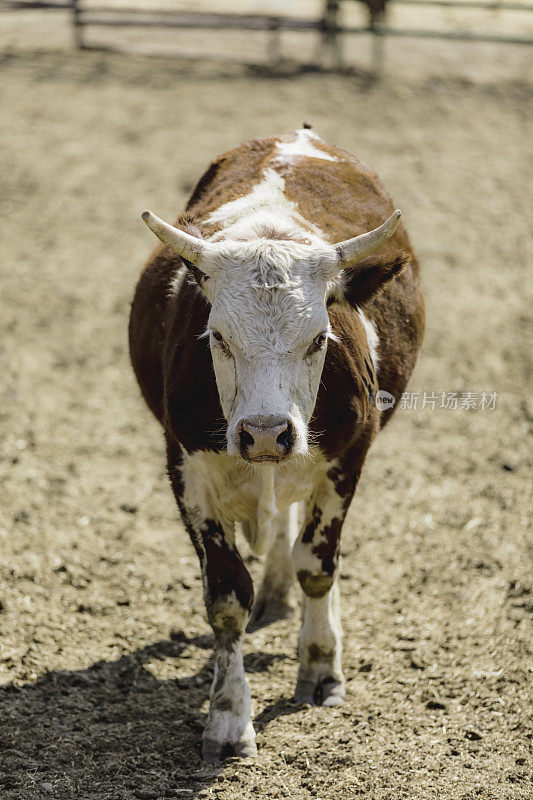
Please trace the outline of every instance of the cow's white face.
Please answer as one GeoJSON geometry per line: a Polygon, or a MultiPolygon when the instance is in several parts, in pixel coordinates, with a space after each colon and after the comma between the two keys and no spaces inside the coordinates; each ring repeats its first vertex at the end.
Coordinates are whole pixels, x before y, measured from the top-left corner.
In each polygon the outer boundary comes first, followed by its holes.
{"type": "Polygon", "coordinates": [[[326,307],[327,279],[338,259],[333,247],[324,246],[320,251],[291,241],[268,241],[263,239],[252,242],[224,242],[212,262],[205,265],[211,277],[202,280],[202,287],[211,304],[207,335],[209,339],[221,405],[228,424],[227,440],[228,452],[242,455],[248,462],[280,461],[289,456],[305,453],[308,447],[307,427],[315,405],[330,330],[326,307]]]}
{"type": "MultiPolygon", "coordinates": [[[[329,328],[326,299],[332,283],[343,269],[354,266],[380,247],[392,236],[398,225],[400,212],[396,210],[379,228],[332,246],[320,238],[312,244],[303,244],[293,239],[265,238],[258,232],[250,239],[207,241],[169,225],[146,210],[142,216],[149,228],[191,268],[211,304],[208,329],[215,373],[222,409],[228,423],[227,443],[229,453],[239,454],[248,461],[281,461],[290,455],[306,453],[308,446],[307,426],[314,408],[324,362],[329,328]]],[[[368,266],[362,270],[368,284],[376,286],[390,276],[392,267],[368,266]]],[[[240,199],[237,204],[242,212],[240,199]]]]}

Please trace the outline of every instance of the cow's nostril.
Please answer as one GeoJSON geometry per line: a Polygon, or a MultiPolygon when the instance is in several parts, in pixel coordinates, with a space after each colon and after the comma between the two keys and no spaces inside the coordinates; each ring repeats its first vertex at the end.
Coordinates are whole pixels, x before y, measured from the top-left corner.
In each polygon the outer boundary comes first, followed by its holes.
{"type": "Polygon", "coordinates": [[[294,436],[292,426],[288,419],[273,415],[267,416],[255,415],[257,416],[242,419],[237,428],[238,447],[242,456],[248,461],[279,461],[285,458],[291,451],[294,445],[294,436]]]}
{"type": "Polygon", "coordinates": [[[254,445],[254,439],[252,435],[241,426],[239,437],[240,437],[240,445],[241,449],[245,449],[254,445]]]}
{"type": "Polygon", "coordinates": [[[288,424],[285,430],[278,435],[276,441],[287,453],[290,449],[292,444],[292,437],[290,424],[288,424]]]}

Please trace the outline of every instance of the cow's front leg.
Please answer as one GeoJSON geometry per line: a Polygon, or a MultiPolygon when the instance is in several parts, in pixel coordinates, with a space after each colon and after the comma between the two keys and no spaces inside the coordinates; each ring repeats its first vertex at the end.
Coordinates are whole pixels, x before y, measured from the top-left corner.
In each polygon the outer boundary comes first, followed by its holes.
{"type": "MultiPolygon", "coordinates": [[[[204,586],[204,596],[208,618],[213,630],[215,642],[214,657],[214,675],[210,693],[210,706],[207,722],[203,733],[202,756],[206,761],[218,761],[226,746],[231,746],[236,754],[243,757],[256,755],[255,733],[251,719],[251,692],[245,676],[242,653],[242,637],[249,619],[253,600],[253,588],[250,576],[235,546],[226,542],[222,527],[213,520],[204,520],[201,524],[194,523],[193,538],[201,562],[204,586]]],[[[190,514],[186,525],[190,526],[190,514]]]]}
{"type": "Polygon", "coordinates": [[[214,675],[210,693],[210,705],[207,722],[203,733],[202,756],[207,761],[218,761],[226,747],[230,746],[236,755],[244,757],[257,755],[255,734],[251,718],[251,692],[245,676],[242,653],[242,637],[249,619],[253,602],[253,587],[251,578],[236,548],[232,530],[225,531],[221,523],[210,517],[213,512],[205,485],[202,480],[197,480],[191,468],[184,476],[180,463],[169,459],[169,473],[184,523],[189,533],[201,563],[205,604],[209,621],[214,633],[214,675]]]}
{"type": "Polygon", "coordinates": [[[293,548],[293,559],[296,573],[304,594],[303,620],[299,640],[299,652],[300,664],[295,692],[295,701],[330,706],[343,704],[345,697],[345,683],[341,665],[342,649],[342,636],[337,579],[339,564],[340,536],[343,523],[355,486],[355,480],[346,480],[337,468],[331,468],[320,484],[308,508],[303,528],[293,548]]]}
{"type": "Polygon", "coordinates": [[[242,639],[251,611],[253,599],[253,588],[251,578],[236,548],[226,543],[221,526],[211,523],[201,531],[203,550],[201,557],[204,580],[204,595],[208,617],[215,636],[214,675],[210,693],[210,705],[208,719],[203,733],[202,756],[206,761],[217,761],[227,744],[232,747],[236,755],[244,757],[257,755],[255,734],[251,718],[251,692],[245,676],[242,653],[242,639]]]}

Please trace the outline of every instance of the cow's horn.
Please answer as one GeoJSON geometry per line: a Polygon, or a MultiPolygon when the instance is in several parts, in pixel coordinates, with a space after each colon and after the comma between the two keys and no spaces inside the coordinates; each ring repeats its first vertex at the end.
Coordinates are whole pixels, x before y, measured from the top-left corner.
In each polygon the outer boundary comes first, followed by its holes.
{"type": "Polygon", "coordinates": [[[391,216],[379,227],[371,231],[339,243],[335,246],[339,255],[339,268],[343,269],[354,265],[371,254],[387,242],[390,237],[394,234],[398,226],[401,215],[401,210],[395,210],[391,216]]]}
{"type": "Polygon", "coordinates": [[[177,254],[193,264],[205,273],[205,256],[210,244],[165,222],[149,211],[142,212],[142,218],[150,230],[166,245],[177,254]]]}

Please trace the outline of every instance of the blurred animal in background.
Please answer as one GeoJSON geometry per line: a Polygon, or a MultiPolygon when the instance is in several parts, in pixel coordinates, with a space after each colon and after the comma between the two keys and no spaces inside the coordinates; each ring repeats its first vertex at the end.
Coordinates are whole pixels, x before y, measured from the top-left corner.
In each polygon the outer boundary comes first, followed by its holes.
{"type": "Polygon", "coordinates": [[[374,24],[383,20],[385,16],[388,0],[359,0],[367,7],[371,24],[374,24]]]}
{"type": "Polygon", "coordinates": [[[147,211],[142,217],[161,242],[143,271],[133,301],[129,330],[131,358],[145,400],[164,428],[169,476],[182,518],[200,560],[207,614],[214,632],[215,662],[209,714],[203,737],[203,758],[217,761],[229,747],[240,756],[256,754],[250,691],[244,672],[241,645],[244,632],[292,613],[289,590],[296,576],[303,592],[304,611],[299,643],[300,664],[294,697],[299,703],[341,705],[345,696],[338,597],[341,529],[370,445],[391,414],[411,374],[423,336],[424,310],[416,259],[391,201],[375,174],[349,152],[324,142],[307,125],[293,134],[249,141],[217,158],[199,180],[183,213],[172,226],[147,211]],[[251,578],[237,548],[236,528],[240,528],[255,553],[266,554],[264,576],[255,598],[251,578]]]}
{"type": "MultiPolygon", "coordinates": [[[[369,21],[371,25],[384,21],[389,0],[359,0],[367,9],[369,17],[369,21]]],[[[326,25],[335,26],[337,23],[339,11],[342,1],[346,6],[346,0],[325,0],[324,9],[324,20],[326,25]]]]}

